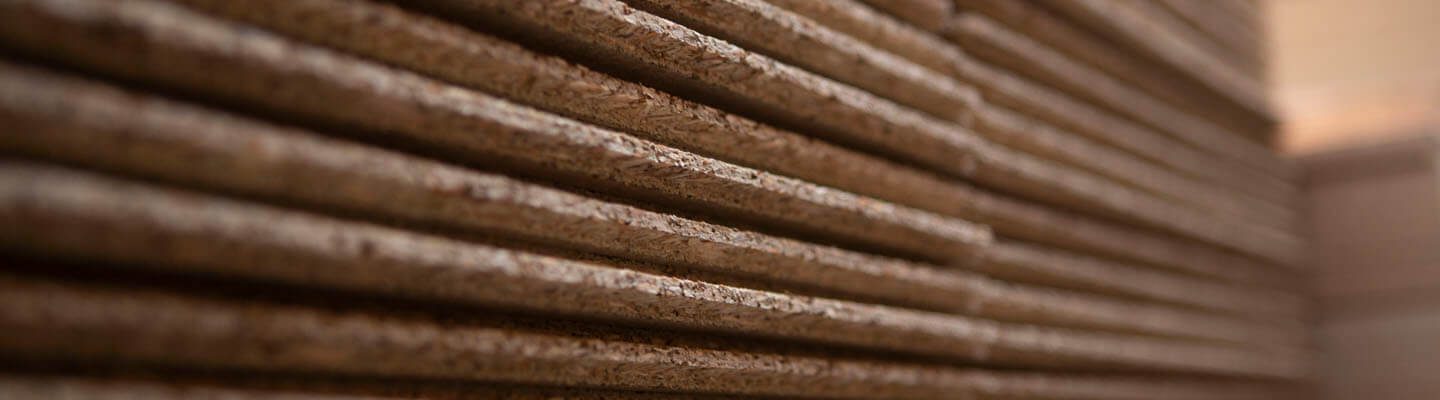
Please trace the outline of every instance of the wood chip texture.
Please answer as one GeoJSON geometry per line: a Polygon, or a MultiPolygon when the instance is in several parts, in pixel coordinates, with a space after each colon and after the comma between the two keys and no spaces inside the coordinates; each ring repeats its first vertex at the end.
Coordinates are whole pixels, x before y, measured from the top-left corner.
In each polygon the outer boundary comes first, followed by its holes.
{"type": "Polygon", "coordinates": [[[1116,399],[1274,399],[1303,394],[1316,354],[1303,280],[1293,170],[1262,141],[1274,128],[1256,72],[1264,64],[1254,3],[1236,1],[998,0],[0,0],[0,366],[0,398],[115,399],[1116,399]]]}

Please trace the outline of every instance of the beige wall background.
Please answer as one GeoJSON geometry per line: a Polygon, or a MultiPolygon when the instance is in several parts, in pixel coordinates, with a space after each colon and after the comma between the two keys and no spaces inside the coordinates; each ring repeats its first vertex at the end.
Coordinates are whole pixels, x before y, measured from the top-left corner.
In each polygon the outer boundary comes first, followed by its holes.
{"type": "Polygon", "coordinates": [[[1270,58],[1270,79],[1276,104],[1285,119],[1280,142],[1286,151],[1296,154],[1310,167],[1304,206],[1310,226],[1312,286],[1316,301],[1317,397],[1322,399],[1435,400],[1440,392],[1440,140],[1433,139],[1440,129],[1440,0],[1268,0],[1267,6],[1270,58]]]}
{"type": "Polygon", "coordinates": [[[1411,134],[1433,128],[1440,123],[1440,0],[1270,0],[1266,2],[1271,56],[1270,78],[1278,108],[1288,122],[1284,126],[1281,144],[1287,151],[1305,153],[1357,142],[1372,141],[1388,136],[1411,134]]]}

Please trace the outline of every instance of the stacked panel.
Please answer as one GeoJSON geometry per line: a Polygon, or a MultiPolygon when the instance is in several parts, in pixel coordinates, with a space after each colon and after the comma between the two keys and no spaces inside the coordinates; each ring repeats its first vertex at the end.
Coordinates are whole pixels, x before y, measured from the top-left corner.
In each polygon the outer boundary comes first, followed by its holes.
{"type": "Polygon", "coordinates": [[[1291,395],[1309,372],[1305,298],[1296,292],[1303,243],[1297,238],[1291,165],[1268,148],[1273,122],[1265,102],[1255,3],[1243,0],[1213,2],[928,0],[421,0],[0,0],[0,203],[0,361],[0,397],[293,398],[1272,398],[1291,395]]]}

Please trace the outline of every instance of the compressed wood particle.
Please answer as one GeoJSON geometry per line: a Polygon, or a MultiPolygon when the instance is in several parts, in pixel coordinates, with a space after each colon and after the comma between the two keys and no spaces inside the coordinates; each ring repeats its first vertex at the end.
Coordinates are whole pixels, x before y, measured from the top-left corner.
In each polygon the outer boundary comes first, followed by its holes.
{"type": "MultiPolygon", "coordinates": [[[[1256,272],[1267,268],[1253,260],[1219,253],[1186,243],[1163,239],[1075,214],[1038,207],[1020,200],[972,190],[966,197],[976,199],[974,206],[979,221],[990,225],[1002,234],[1057,246],[1067,247],[1157,266],[1165,266],[1191,273],[1238,282],[1282,282],[1290,278],[1256,272]],[[1051,229],[1046,226],[1065,226],[1067,229],[1051,229]]],[[[898,54],[937,71],[953,69],[981,85],[993,85],[996,90],[1003,92],[1017,86],[1010,84],[994,85],[999,82],[1024,83],[990,68],[978,69],[981,64],[969,60],[956,49],[939,39],[870,10],[851,1],[771,0],[776,4],[898,54]],[[954,68],[958,65],[969,65],[969,68],[954,68]]],[[[1215,161],[1196,161],[1193,171],[1200,176],[1226,182],[1234,180],[1202,173],[1222,171],[1215,161]]],[[[1049,90],[1029,84],[1025,89],[1016,91],[1017,96],[1049,90]]],[[[1164,160],[1188,159],[1183,155],[1193,153],[1165,153],[1164,160]]],[[[1124,125],[1098,131],[1121,131],[1124,125]]],[[[1276,194],[1276,198],[1291,199],[1290,194],[1276,194]]],[[[1138,139],[1130,138],[1122,143],[1138,143],[1138,139]]],[[[1055,104],[1038,100],[1035,104],[1055,104]]],[[[899,191],[904,189],[897,187],[887,191],[899,191]]]]}
{"type": "MultiPolygon", "coordinates": [[[[808,161],[834,157],[834,161],[821,165],[820,171],[834,167],[836,174],[804,174],[810,178],[825,176],[830,177],[829,183],[857,190],[870,186],[868,193],[909,193],[929,187],[942,192],[943,196],[935,196],[931,193],[906,194],[906,201],[926,201],[926,206],[933,210],[948,210],[947,214],[972,214],[971,198],[975,204],[984,203],[988,212],[996,215],[985,223],[1003,224],[1016,235],[1032,240],[1069,246],[1076,246],[1143,262],[1247,282],[1255,282],[1247,276],[1264,270],[1250,260],[1226,255],[1204,247],[1148,235],[1110,224],[1032,206],[960,186],[913,178],[914,174],[887,174],[897,169],[882,163],[863,163],[865,158],[835,157],[836,153],[805,153],[791,148],[815,148],[821,152],[825,148],[787,140],[781,135],[764,135],[755,143],[726,154],[757,154],[748,160],[773,160],[765,167],[774,168],[778,165],[799,165],[782,160],[808,161]],[[855,174],[856,180],[847,180],[854,171],[875,171],[867,174],[855,174]],[[1054,226],[1069,226],[1066,230],[1050,229],[1054,226]],[[779,148],[767,144],[787,144],[779,148]]],[[[197,85],[214,85],[225,86],[255,72],[242,70],[224,81],[216,82],[216,72],[196,76],[188,68],[177,75],[150,75],[154,79],[197,79],[197,85]]],[[[148,71],[163,71],[177,63],[159,54],[152,64],[136,74],[148,71]]],[[[143,55],[152,55],[168,48],[155,45],[149,52],[127,53],[106,60],[118,60],[143,55]]],[[[214,65],[209,68],[223,68],[244,63],[228,62],[214,65]]],[[[198,55],[185,55],[173,59],[205,59],[198,55]]],[[[755,135],[767,134],[765,129],[755,129],[755,135]]],[[[284,95],[266,92],[266,96],[284,95]]],[[[797,167],[785,171],[797,171],[797,167]]]]}
{"type": "MultiPolygon", "coordinates": [[[[1293,186],[1276,178],[1242,171],[1182,145],[1173,144],[1142,127],[1108,116],[1051,89],[1028,82],[985,65],[960,52],[957,48],[930,34],[912,28],[857,4],[854,0],[776,0],[772,2],[835,29],[906,58],[935,71],[950,74],[983,90],[992,103],[997,101],[1017,110],[1043,117],[1051,122],[1187,175],[1218,185],[1233,187],[1242,192],[1281,204],[1290,204],[1295,192],[1293,186]]],[[[1004,1],[1008,5],[1017,5],[1025,3],[1004,1]]],[[[1137,75],[1141,72],[1127,71],[1126,75],[1137,75]]]]}
{"type": "MultiPolygon", "coordinates": [[[[1003,112],[995,108],[981,106],[969,87],[964,88],[952,79],[809,21],[804,18],[757,0],[709,0],[693,2],[630,1],[632,4],[752,50],[759,51],[793,65],[797,65],[912,107],[930,112],[942,118],[951,113],[981,108],[991,114],[1003,112]],[[921,99],[915,95],[939,92],[921,99]]],[[[1058,161],[1070,163],[1127,182],[1203,210],[1218,208],[1219,217],[1236,217],[1227,221],[1238,223],[1281,221],[1273,224],[1289,224],[1273,214],[1282,214],[1288,211],[1270,207],[1257,210],[1243,206],[1206,188],[1175,187],[1185,183],[1184,178],[1146,174],[1154,169],[1126,159],[1126,155],[1110,152],[1089,143],[1069,139],[1062,144],[1053,144],[1057,135],[1052,134],[1048,141],[1028,132],[1017,134],[1016,116],[996,115],[981,115],[977,130],[992,140],[1058,161]],[[1038,147],[1044,147],[1045,151],[1033,151],[1038,147]]],[[[969,119],[957,120],[968,123],[969,119]]]]}
{"type": "MultiPolygon", "coordinates": [[[[364,381],[350,380],[338,383],[293,380],[275,383],[266,382],[240,387],[233,382],[157,382],[151,379],[121,379],[46,375],[42,376],[0,376],[0,396],[11,398],[82,400],[174,400],[197,398],[235,400],[266,399],[293,400],[357,400],[406,399],[459,400],[473,399],[546,400],[567,399],[590,400],[640,399],[645,400],[681,399],[712,400],[755,398],[751,396],[708,395],[676,392],[667,393],[578,388],[574,389],[498,384],[489,382],[474,384],[401,384],[394,381],[364,381]]],[[[1288,392],[1284,388],[1276,386],[1234,384],[1219,385],[1200,381],[1121,378],[1092,378],[1034,374],[1030,376],[1006,374],[993,380],[1006,382],[1010,387],[986,398],[1051,398],[1063,394],[1072,399],[1208,399],[1213,398],[1242,399],[1268,399],[1288,392]],[[1021,388],[1030,382],[1047,386],[1029,393],[1021,388]],[[1053,388],[1063,383],[1064,390],[1053,388]]],[[[961,394],[954,393],[946,398],[953,398],[961,394]]]]}
{"type": "Polygon", "coordinates": [[[798,339],[1016,365],[1080,366],[1153,368],[1290,378],[1301,372],[1298,357],[1278,357],[1267,352],[1173,340],[1007,324],[950,315],[772,293],[697,282],[604,267],[330,219],[243,204],[216,198],[165,191],[73,172],[12,163],[4,167],[0,215],[8,229],[0,233],[8,247],[143,264],[159,263],[224,275],[254,276],[298,284],[320,285],[406,297],[523,309],[798,339]]]}
{"type": "Polygon", "coordinates": [[[339,48],[519,101],[543,109],[719,159],[960,218],[973,217],[969,199],[974,190],[962,188],[963,184],[759,123],[579,66],[556,57],[542,55],[514,44],[444,22],[391,7],[362,1],[332,0],[260,0],[241,3],[223,0],[179,0],[189,5],[309,41],[339,48]],[[343,37],[330,34],[335,31],[351,32],[343,37]]]}
{"type": "Polygon", "coordinates": [[[1107,378],[1024,372],[1000,372],[864,360],[826,359],[567,336],[341,311],[323,311],[302,307],[203,299],[137,290],[111,289],[5,279],[0,280],[0,349],[29,355],[41,352],[75,360],[97,359],[268,371],[311,372],[378,377],[504,381],[537,384],[756,395],[797,395],[832,398],[1148,398],[1221,396],[1229,399],[1277,394],[1273,385],[1134,378],[1107,378]]]}
{"type": "Polygon", "coordinates": [[[1135,233],[1078,215],[1067,215],[974,189],[967,185],[764,125],[580,67],[554,57],[543,56],[503,41],[392,8],[364,2],[332,0],[259,0],[242,3],[220,0],[183,0],[188,4],[309,40],[352,51],[508,97],[566,115],[725,160],[951,216],[977,219],[1008,235],[1024,231],[1027,238],[1161,265],[1178,264],[1181,270],[1247,282],[1246,269],[1261,267],[1247,261],[1214,255],[1214,250],[1135,233]],[[1115,237],[1142,238],[1136,242],[1113,242],[1115,237]],[[1154,254],[1156,249],[1169,249],[1174,258],[1154,254]],[[343,37],[329,34],[335,31],[351,32],[343,37]],[[1070,230],[1088,232],[1083,235],[1069,235],[1070,230]]]}
{"type": "Polygon", "coordinates": [[[1300,186],[1291,162],[1267,148],[1277,122],[1265,97],[1258,0],[1216,0],[1193,4],[1172,0],[249,0],[0,0],[0,264],[0,399],[672,399],[1273,399],[1302,395],[1317,355],[1300,269],[1304,254],[1295,205],[1300,186]]]}
{"type": "Polygon", "coordinates": [[[661,200],[689,208],[747,218],[752,222],[829,238],[843,243],[887,249],[898,253],[940,261],[968,262],[990,239],[989,229],[978,225],[726,163],[538,111],[489,96],[323,50],[282,41],[275,37],[217,21],[172,5],[148,1],[77,1],[73,2],[23,1],[3,5],[7,42],[22,47],[43,46],[42,56],[54,56],[124,76],[150,79],[255,107],[344,127],[362,128],[369,134],[416,142],[434,151],[482,164],[500,162],[527,173],[560,176],[624,194],[661,200]],[[93,29],[103,25],[132,34],[115,35],[93,29]],[[52,47],[55,37],[72,38],[52,47]]]}
{"type": "Polygon", "coordinates": [[[804,18],[760,0],[710,0],[683,2],[632,0],[627,3],[683,24],[688,27],[739,45],[748,50],[760,52],[771,58],[818,73],[914,109],[926,112],[938,118],[967,123],[969,114],[980,99],[975,90],[952,79],[843,34],[839,34],[804,18]]]}
{"type": "Polygon", "coordinates": [[[1294,265],[1299,248],[1293,235],[1242,224],[1225,224],[1081,171],[1070,170],[984,141],[956,124],[937,120],[874,96],[785,65],[614,1],[597,0],[512,3],[499,1],[465,2],[426,0],[439,14],[479,24],[489,24],[544,39],[547,46],[563,48],[566,54],[606,65],[619,65],[660,84],[682,86],[678,90],[697,90],[749,105],[751,113],[788,113],[790,121],[806,121],[825,133],[842,136],[836,140],[862,144],[883,152],[906,154],[909,159],[957,176],[967,177],[1017,193],[1161,229],[1224,246],[1282,265],[1294,265]]]}
{"type": "MultiPolygon", "coordinates": [[[[941,40],[932,32],[925,31],[867,7],[858,0],[765,0],[770,3],[796,13],[836,31],[841,32],[940,73],[949,75],[955,58],[964,57],[959,50],[941,40]]],[[[978,85],[978,81],[968,83],[978,85]]]]}
{"type": "MultiPolygon", "coordinates": [[[[0,79],[7,96],[0,97],[0,121],[41,135],[0,135],[0,148],[109,169],[161,177],[176,181],[377,214],[460,229],[495,230],[621,257],[686,266],[830,290],[907,305],[1011,320],[1252,344],[1273,344],[1284,333],[1206,314],[997,283],[976,275],[876,257],[725,228],[582,197],[377,150],[317,138],[173,104],[19,70],[0,68],[11,79],[0,79]],[[202,167],[188,161],[206,159],[202,167]]],[[[157,254],[145,261],[162,262],[165,255],[157,254]]]]}

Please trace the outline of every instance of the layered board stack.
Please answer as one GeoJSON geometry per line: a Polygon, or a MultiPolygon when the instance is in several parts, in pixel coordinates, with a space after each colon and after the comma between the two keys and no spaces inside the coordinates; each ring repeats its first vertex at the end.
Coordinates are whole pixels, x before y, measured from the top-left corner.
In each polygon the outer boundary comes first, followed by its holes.
{"type": "Polygon", "coordinates": [[[1301,271],[1291,166],[1267,147],[1274,123],[1263,91],[1256,5],[1250,1],[960,0],[421,0],[0,0],[0,250],[0,398],[749,398],[1266,399],[1294,396],[1309,377],[1306,301],[1297,291],[1301,271]]]}

